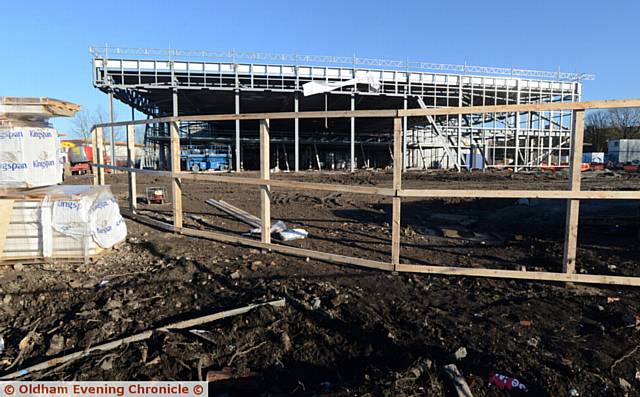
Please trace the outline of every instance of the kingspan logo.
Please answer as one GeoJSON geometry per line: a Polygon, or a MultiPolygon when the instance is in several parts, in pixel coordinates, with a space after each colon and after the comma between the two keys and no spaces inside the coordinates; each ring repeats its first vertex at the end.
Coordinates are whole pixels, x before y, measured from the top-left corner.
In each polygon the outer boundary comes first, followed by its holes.
{"type": "Polygon", "coordinates": [[[111,204],[117,204],[117,201],[115,197],[111,197],[103,201],[98,202],[93,205],[92,210],[94,211],[102,209],[107,207],[111,204]]]}
{"type": "Polygon", "coordinates": [[[93,211],[95,211],[108,207],[110,202],[108,201],[102,201],[93,205],[92,210],[93,211]]]}
{"type": "Polygon", "coordinates": [[[41,168],[45,169],[50,167],[55,166],[56,162],[53,160],[33,160],[32,164],[33,168],[41,168]]]}
{"type": "Polygon", "coordinates": [[[57,205],[59,206],[57,207],[73,210],[78,210],[78,212],[81,208],[81,204],[80,202],[72,201],[59,201],[57,205]]]}
{"type": "Polygon", "coordinates": [[[105,234],[111,232],[112,228],[112,226],[105,226],[107,227],[99,228],[98,226],[97,231],[100,234],[105,234]]]}
{"type": "Polygon", "coordinates": [[[43,131],[31,130],[30,133],[30,137],[39,139],[43,139],[52,138],[53,136],[51,132],[47,131],[43,131]]]}
{"type": "Polygon", "coordinates": [[[0,139],[10,139],[23,138],[23,134],[22,131],[0,131],[0,139]]]}
{"type": "Polygon", "coordinates": [[[13,172],[19,170],[26,169],[28,164],[24,163],[12,162],[3,162],[1,163],[0,164],[0,170],[7,172],[13,172]]]}

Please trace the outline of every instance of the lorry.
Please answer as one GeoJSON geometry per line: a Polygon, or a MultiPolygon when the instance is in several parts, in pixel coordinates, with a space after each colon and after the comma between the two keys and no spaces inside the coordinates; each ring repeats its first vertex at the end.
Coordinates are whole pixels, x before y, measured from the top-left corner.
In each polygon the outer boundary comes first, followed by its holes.
{"type": "Polygon", "coordinates": [[[212,146],[208,147],[189,147],[184,149],[181,154],[181,165],[183,169],[195,172],[210,170],[215,171],[226,171],[230,169],[231,161],[231,150],[230,146],[212,146]]]}

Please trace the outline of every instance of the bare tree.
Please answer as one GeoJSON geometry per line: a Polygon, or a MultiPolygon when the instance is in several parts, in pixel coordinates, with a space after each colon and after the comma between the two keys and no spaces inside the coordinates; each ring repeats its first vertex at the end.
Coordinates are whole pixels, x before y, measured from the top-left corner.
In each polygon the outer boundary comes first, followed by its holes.
{"type": "Polygon", "coordinates": [[[89,143],[91,140],[91,127],[96,124],[107,122],[109,118],[106,112],[101,107],[97,107],[93,112],[86,109],[83,109],[76,114],[72,123],[72,131],[78,135],[85,143],[89,143]]]}
{"type": "Polygon", "coordinates": [[[640,130],[640,108],[618,108],[614,109],[610,109],[609,114],[612,126],[620,133],[622,139],[629,139],[637,135],[640,130]]]}
{"type": "Polygon", "coordinates": [[[592,144],[592,151],[599,152],[604,151],[607,145],[608,132],[612,127],[609,113],[601,110],[589,111],[585,120],[585,140],[592,144]]]}

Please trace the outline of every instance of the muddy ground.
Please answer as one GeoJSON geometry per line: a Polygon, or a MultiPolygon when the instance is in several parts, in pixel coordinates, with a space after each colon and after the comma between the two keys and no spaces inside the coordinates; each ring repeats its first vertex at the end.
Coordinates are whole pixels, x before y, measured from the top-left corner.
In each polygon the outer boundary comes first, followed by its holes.
{"type": "MultiPolygon", "coordinates": [[[[259,308],[247,314],[196,327],[203,332],[158,331],[148,340],[79,359],[64,366],[28,375],[27,379],[78,380],[199,380],[209,372],[231,367],[238,379],[211,384],[210,392],[216,395],[385,396],[456,396],[442,367],[454,362],[464,375],[475,397],[508,395],[567,396],[573,389],[582,396],[640,395],[640,292],[639,288],[572,286],[550,283],[407,274],[398,275],[331,264],[162,232],[128,220],[129,236],[125,244],[90,264],[59,263],[5,266],[0,269],[0,331],[6,347],[0,355],[0,369],[3,374],[51,358],[180,320],[284,297],[285,308],[259,308]],[[529,391],[500,390],[487,384],[493,372],[517,378],[529,391]]],[[[402,200],[402,263],[561,271],[564,204],[562,200],[538,201],[454,199],[439,200],[402,200]]],[[[288,243],[294,246],[378,260],[390,260],[390,199],[358,195],[273,189],[272,217],[309,232],[309,238],[288,243]]],[[[640,253],[637,226],[628,221],[640,212],[637,201],[583,202],[577,268],[582,273],[640,276],[640,253]]],[[[250,228],[203,202],[208,198],[221,199],[257,215],[260,203],[256,187],[184,182],[185,226],[234,234],[246,233],[250,228]]],[[[565,189],[566,173],[534,174],[433,172],[404,174],[404,188],[505,189],[565,189]]],[[[273,178],[390,187],[391,173],[361,172],[355,174],[327,173],[278,174],[273,178]]],[[[640,190],[640,173],[584,173],[583,189],[640,190]]],[[[140,213],[166,220],[171,216],[170,205],[140,205],[140,213]]],[[[126,175],[106,176],[117,197],[126,205],[126,175]]],[[[147,186],[170,186],[167,181],[139,175],[139,197],[147,186]]],[[[81,176],[66,183],[82,183],[81,176]]]]}

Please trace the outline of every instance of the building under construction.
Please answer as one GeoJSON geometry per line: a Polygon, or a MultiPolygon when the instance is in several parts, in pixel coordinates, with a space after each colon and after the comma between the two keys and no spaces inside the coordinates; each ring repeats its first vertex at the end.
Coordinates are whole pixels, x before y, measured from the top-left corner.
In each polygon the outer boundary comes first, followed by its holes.
{"type": "MultiPolygon", "coordinates": [[[[560,72],[345,57],[228,52],[165,50],[95,47],[91,51],[94,86],[116,99],[150,117],[214,114],[339,110],[398,109],[449,107],[580,101],[582,81],[593,79],[592,75],[560,72]]],[[[404,168],[409,169],[450,168],[511,168],[517,170],[565,166],[570,149],[571,111],[480,114],[404,119],[404,168]]],[[[316,119],[272,120],[270,128],[273,165],[285,170],[379,168],[391,165],[392,126],[386,121],[374,118],[345,119],[316,119]]],[[[206,122],[193,121],[180,124],[181,143],[184,147],[226,145],[232,148],[233,169],[258,169],[258,123],[254,121],[206,122]]],[[[166,168],[169,137],[168,124],[147,126],[144,134],[145,164],[150,167],[166,168]]]]}

